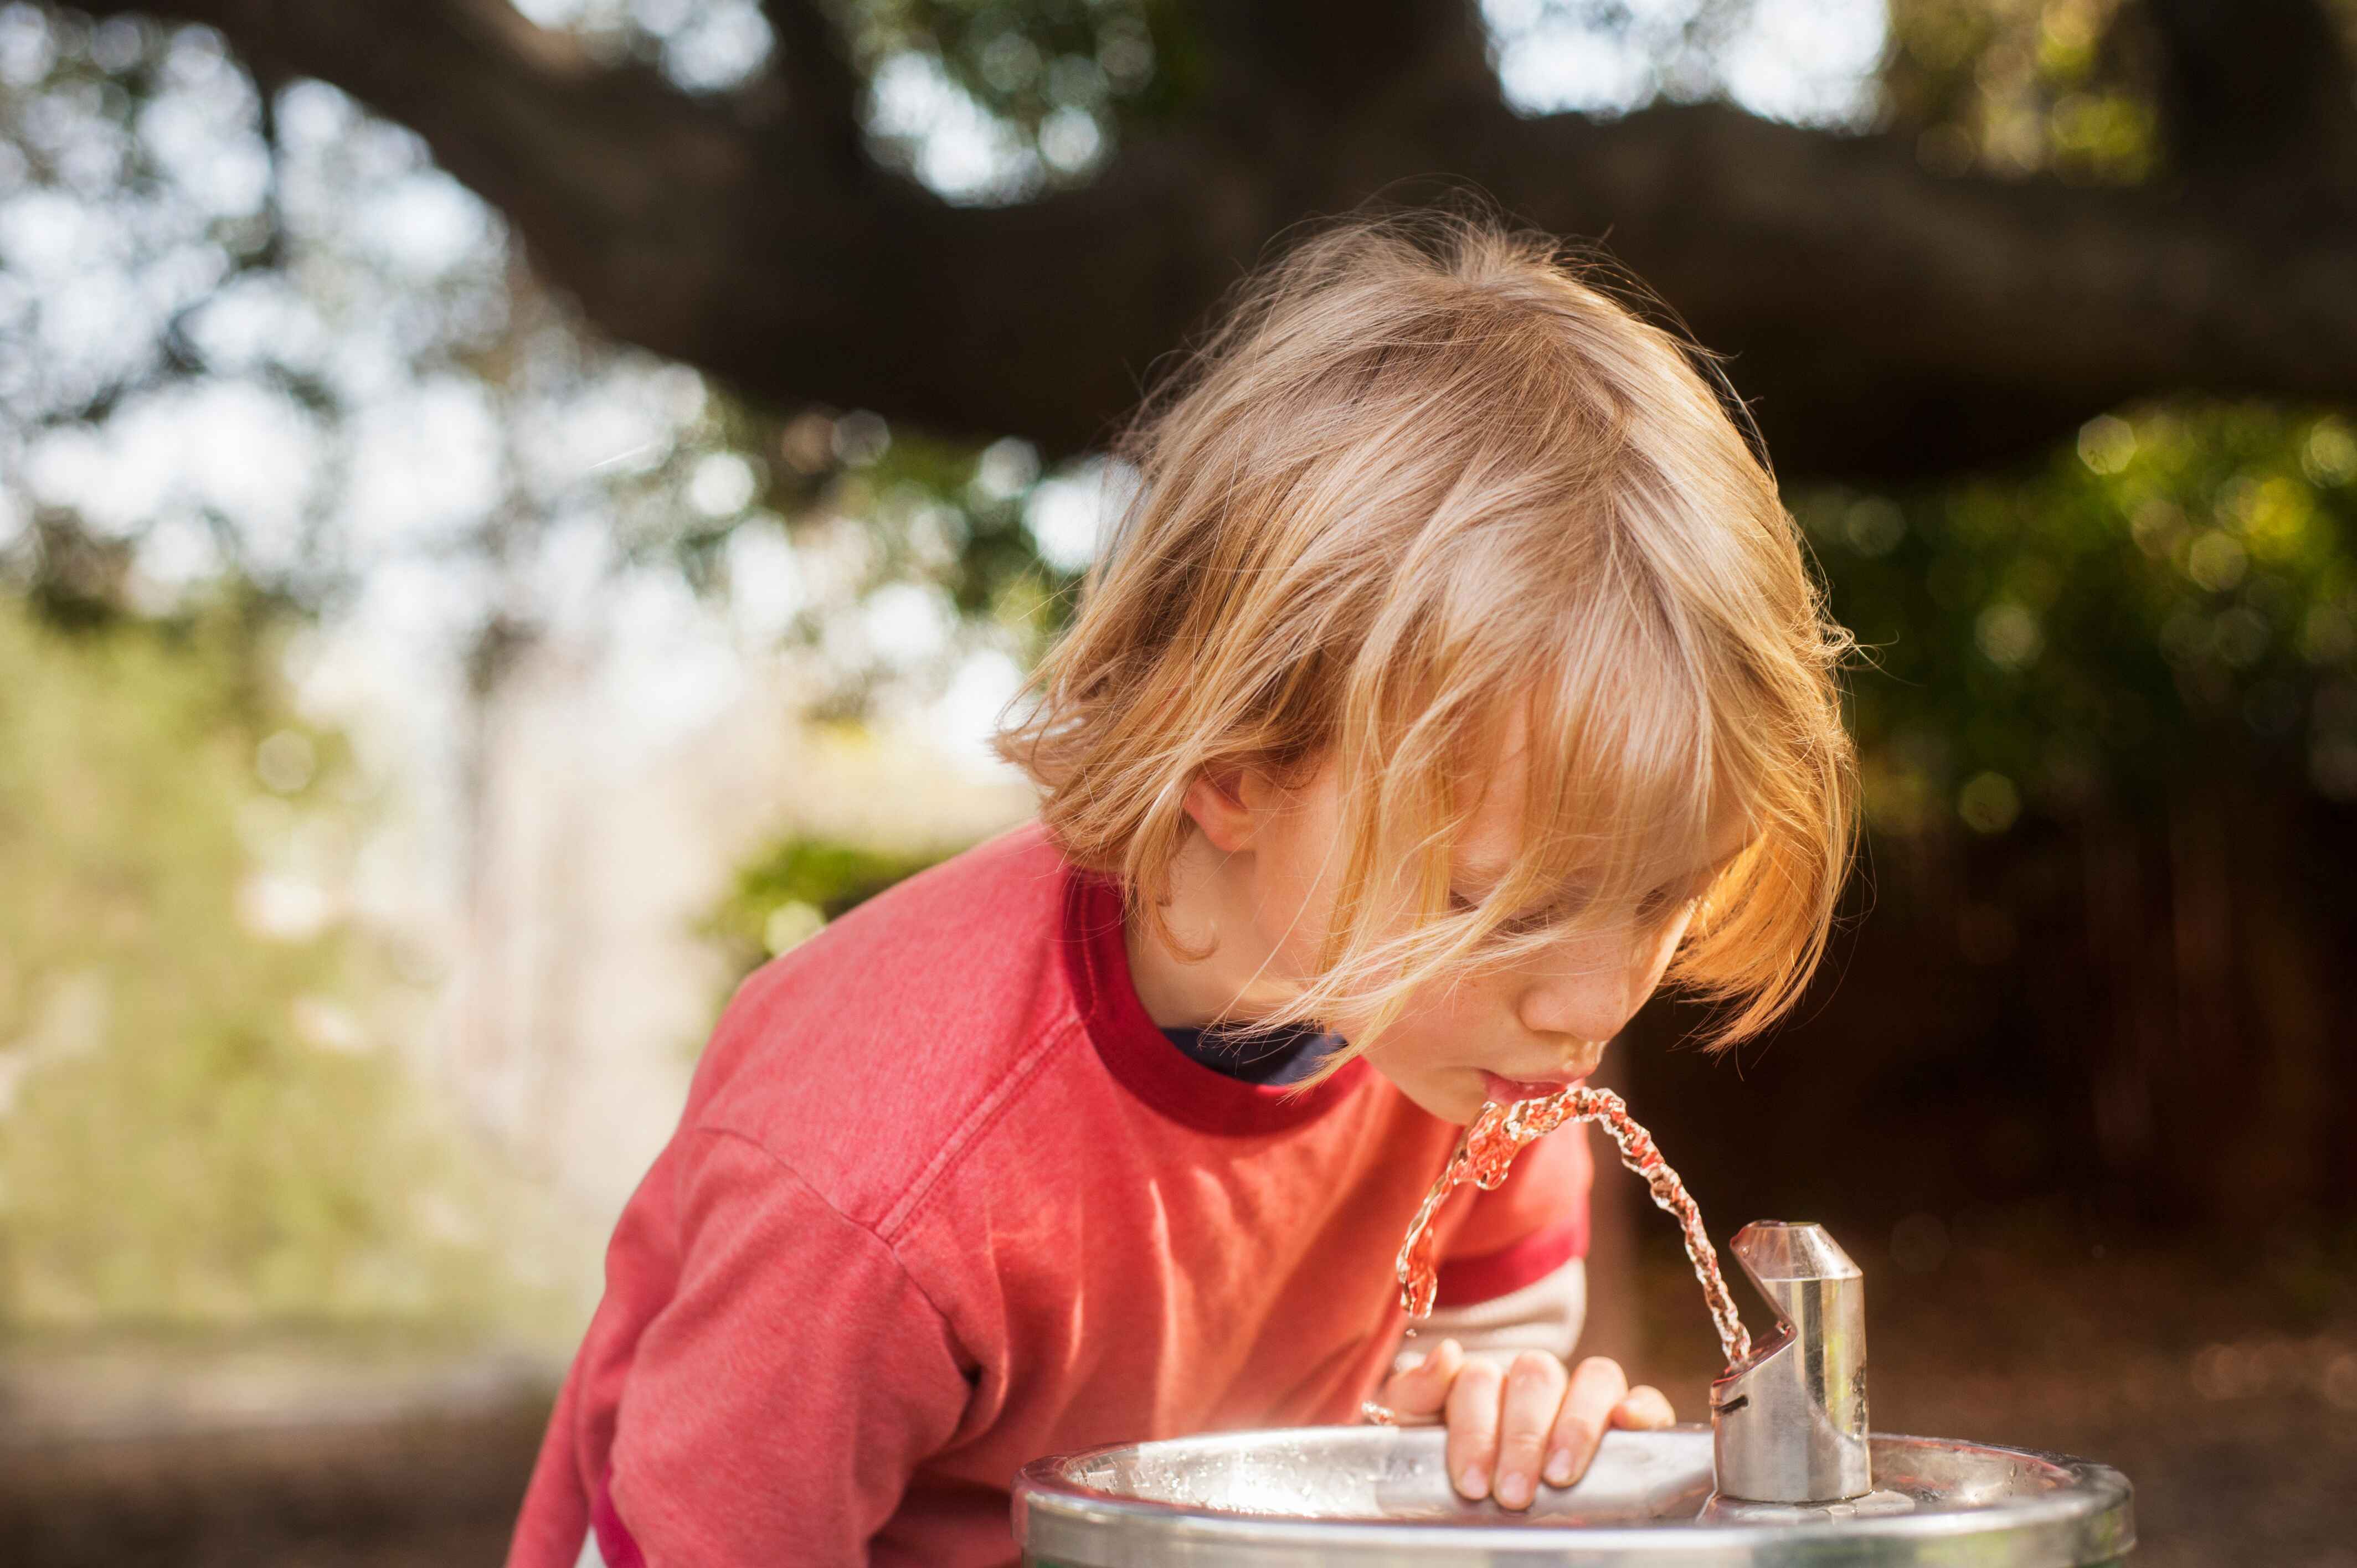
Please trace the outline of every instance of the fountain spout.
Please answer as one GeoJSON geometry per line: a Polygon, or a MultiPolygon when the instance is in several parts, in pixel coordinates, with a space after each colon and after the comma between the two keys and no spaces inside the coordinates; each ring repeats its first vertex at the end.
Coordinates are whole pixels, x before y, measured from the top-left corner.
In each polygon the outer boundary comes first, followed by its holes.
{"type": "Polygon", "coordinates": [[[1860,1498],[1873,1491],[1867,1439],[1867,1368],[1862,1273],[1824,1230],[1816,1224],[1760,1220],[1735,1235],[1728,1249],[1776,1313],[1777,1326],[1713,1384],[1711,1402],[1717,1488],[1721,1498],[1749,1502],[1790,1504],[1828,1503],[1860,1498]]]}

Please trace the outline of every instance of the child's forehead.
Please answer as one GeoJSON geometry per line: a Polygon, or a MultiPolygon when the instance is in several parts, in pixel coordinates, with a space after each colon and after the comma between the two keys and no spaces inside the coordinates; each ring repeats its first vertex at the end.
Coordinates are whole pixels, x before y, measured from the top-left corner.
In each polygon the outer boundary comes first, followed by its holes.
{"type": "MultiPolygon", "coordinates": [[[[1474,808],[1451,849],[1452,871],[1479,884],[1498,882],[1509,875],[1528,848],[1529,833],[1523,820],[1531,730],[1520,709],[1510,709],[1465,781],[1476,792],[1474,808]]],[[[1686,832],[1672,833],[1641,850],[1638,857],[1648,870],[1668,881],[1725,865],[1756,837],[1756,827],[1744,805],[1724,791],[1713,804],[1706,840],[1697,845],[1686,832]]]]}

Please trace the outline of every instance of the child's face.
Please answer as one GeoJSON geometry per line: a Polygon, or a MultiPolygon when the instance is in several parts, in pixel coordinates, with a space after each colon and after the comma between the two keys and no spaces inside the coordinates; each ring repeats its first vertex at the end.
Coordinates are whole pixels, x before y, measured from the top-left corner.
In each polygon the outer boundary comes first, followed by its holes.
{"type": "MultiPolygon", "coordinates": [[[[1368,1054],[1368,1059],[1417,1105],[1452,1122],[1469,1122],[1490,1099],[1504,1101],[1546,1093],[1595,1070],[1604,1049],[1657,986],[1705,890],[1751,836],[1740,814],[1730,811],[1715,827],[1707,863],[1674,868],[1641,908],[1613,911],[1598,929],[1569,931],[1511,967],[1490,961],[1449,983],[1426,984],[1368,1054]]],[[[1231,797],[1248,817],[1245,838],[1224,857],[1226,871],[1245,885],[1234,890],[1227,929],[1248,920],[1263,981],[1309,974],[1322,944],[1342,854],[1336,843],[1339,797],[1331,768],[1324,766],[1290,788],[1251,778],[1231,797]]],[[[1509,734],[1453,863],[1452,897],[1475,903],[1510,865],[1518,848],[1522,773],[1520,735],[1509,734]]],[[[1326,1025],[1350,1038],[1351,1020],[1329,1015],[1326,1025]]]]}

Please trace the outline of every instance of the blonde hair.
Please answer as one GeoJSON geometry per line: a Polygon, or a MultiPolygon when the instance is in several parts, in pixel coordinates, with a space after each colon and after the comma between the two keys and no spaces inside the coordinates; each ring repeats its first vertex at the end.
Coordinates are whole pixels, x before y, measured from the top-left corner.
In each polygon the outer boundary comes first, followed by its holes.
{"type": "Polygon", "coordinates": [[[1855,765],[1836,680],[1851,642],[1830,619],[1744,408],[1708,353],[1603,290],[1603,264],[1484,218],[1430,213],[1355,218],[1323,229],[1245,283],[1222,322],[1141,411],[1120,446],[1143,480],[1086,582],[1075,622],[1034,673],[1028,711],[1001,732],[998,748],[1042,787],[1044,824],[1071,860],[1121,879],[1131,905],[1176,945],[1162,911],[1173,864],[1194,827],[1181,799],[1197,775],[1257,768],[1280,778],[1330,758],[1340,797],[1338,895],[1318,970],[1270,1025],[1350,1014],[1366,1021],[1326,1069],[1371,1045],[1419,986],[1542,942],[1517,911],[1618,909],[1673,865],[1701,865],[1710,824],[1738,807],[1755,835],[1706,892],[1667,978],[1723,1005],[1708,1037],[1720,1047],[1756,1033],[1792,1004],[1821,956],[1855,834],[1855,765]],[[1450,854],[1480,800],[1480,770],[1519,719],[1526,763],[1521,854],[1501,884],[1470,910],[1451,907],[1450,854]]]}

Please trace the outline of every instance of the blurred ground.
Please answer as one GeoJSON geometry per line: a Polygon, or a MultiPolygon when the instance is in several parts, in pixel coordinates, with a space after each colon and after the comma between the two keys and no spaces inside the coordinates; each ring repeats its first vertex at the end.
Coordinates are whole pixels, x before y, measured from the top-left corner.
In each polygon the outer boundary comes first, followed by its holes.
{"type": "MultiPolygon", "coordinates": [[[[2070,1452],[2117,1465],[2136,1483],[2143,1568],[2267,1563],[2277,1568],[2357,1568],[2357,1282],[2315,1255],[2284,1265],[2184,1249],[2064,1258],[2050,1240],[2002,1237],[1959,1244],[1915,1274],[1857,1248],[1870,1280],[1876,1427],[2070,1452]]],[[[315,1337],[277,1344],[18,1347],[0,1380],[0,1529],[14,1564],[252,1564],[265,1568],[454,1568],[498,1563],[544,1419],[544,1367],[407,1341],[315,1337]]],[[[1641,1285],[1654,1334],[1640,1372],[1661,1382],[1689,1418],[1703,1410],[1710,1346],[1690,1283],[1671,1258],[1647,1257],[1641,1285]]]]}
{"type": "Polygon", "coordinates": [[[6,1561],[30,1568],[66,1564],[371,1568],[499,1563],[545,1419],[553,1370],[546,1363],[400,1335],[344,1331],[208,1342],[183,1337],[15,1344],[0,1365],[0,1538],[10,1541],[6,1561]]]}

